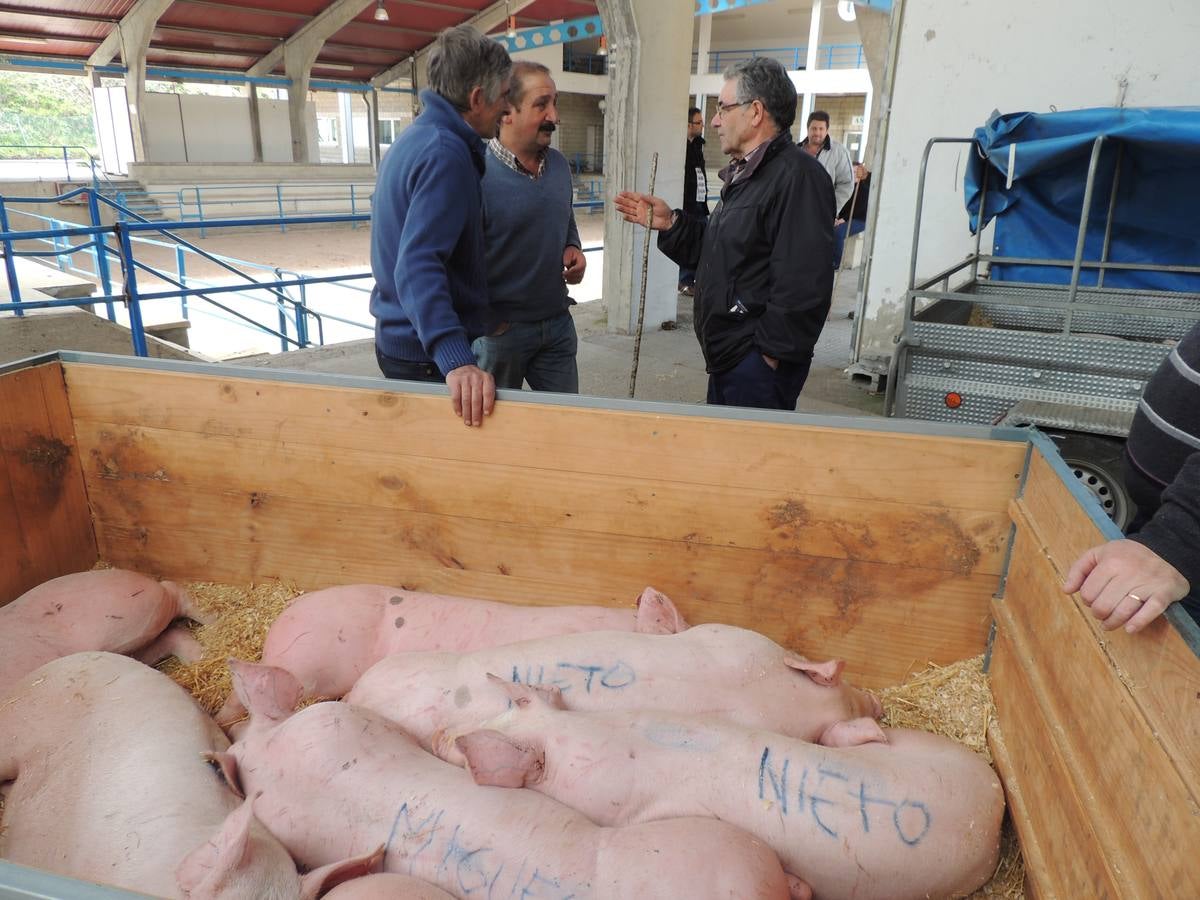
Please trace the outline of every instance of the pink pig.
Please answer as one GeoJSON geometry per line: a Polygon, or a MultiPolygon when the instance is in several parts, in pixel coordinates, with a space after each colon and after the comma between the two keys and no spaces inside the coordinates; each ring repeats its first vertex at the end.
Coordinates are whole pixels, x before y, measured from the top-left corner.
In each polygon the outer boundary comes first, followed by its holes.
{"type": "Polygon", "coordinates": [[[652,709],[716,715],[734,723],[830,745],[859,742],[859,732],[877,733],[881,706],[873,696],[840,681],[841,661],[813,663],[755,632],[726,625],[704,624],[675,635],[598,632],[532,640],[461,655],[445,653],[404,654],[387,657],[366,672],[345,698],[348,703],[375,711],[396,722],[428,749],[436,730],[474,724],[503,712],[509,701],[488,684],[488,673],[562,694],[562,701],[572,710],[652,709]]]}
{"type": "Polygon", "coordinates": [[[75,573],[50,580],[30,590],[0,609],[0,694],[24,675],[54,659],[78,652],[97,650],[134,655],[152,665],[173,654],[188,662],[200,659],[201,647],[183,627],[169,627],[174,618],[185,616],[203,624],[207,619],[178,585],[128,571],[116,569],[75,573]]]}
{"type": "Polygon", "coordinates": [[[254,817],[250,802],[241,802],[203,755],[226,751],[229,741],[190,696],[167,676],[134,660],[108,653],[82,653],[54,660],[19,680],[7,700],[0,700],[0,783],[8,781],[0,840],[0,859],[157,896],[206,900],[291,900],[315,897],[328,882],[371,871],[365,860],[334,860],[332,865],[301,880],[287,851],[254,817]]]}
{"type": "Polygon", "coordinates": [[[301,694],[298,682],[283,669],[233,662],[234,687],[252,715],[241,739],[219,758],[227,777],[254,798],[255,811],[303,866],[318,866],[383,845],[385,871],[414,876],[460,897],[477,896],[676,900],[680,898],[785,898],[790,886],[774,854],[761,841],[713,819],[685,818],[614,829],[597,827],[569,808],[536,793],[477,787],[468,773],[422,751],[399,727],[378,715],[336,701],[315,704],[291,715],[290,710],[301,694]]]}
{"type": "Polygon", "coordinates": [[[454,900],[454,895],[424,881],[407,875],[392,873],[380,873],[351,880],[343,883],[324,896],[322,900],[454,900]]]}
{"type": "Polygon", "coordinates": [[[809,883],[818,897],[893,900],[962,896],[986,883],[997,863],[1004,798],[999,780],[981,757],[949,739],[916,730],[878,730],[874,743],[831,749],[768,732],[745,729],[710,718],[635,711],[580,713],[556,709],[544,694],[527,686],[496,682],[515,706],[462,736],[442,735],[434,749],[445,756],[452,743],[479,784],[530,788],[573,807],[600,825],[624,826],[677,816],[711,815],[756,835],[774,848],[787,871],[809,883]]]}
{"type": "MultiPolygon", "coordinates": [[[[586,606],[538,607],[413,592],[377,585],[351,585],[315,591],[296,598],[273,623],[265,640],[261,662],[286,669],[301,681],[305,698],[341,698],[367,669],[389,654],[413,651],[442,651],[467,652],[520,640],[577,632],[615,630],[668,635],[688,628],[670,599],[649,587],[638,598],[636,610],[586,606]]],[[[246,712],[233,693],[215,718],[226,727],[244,716],[246,712]]]]}

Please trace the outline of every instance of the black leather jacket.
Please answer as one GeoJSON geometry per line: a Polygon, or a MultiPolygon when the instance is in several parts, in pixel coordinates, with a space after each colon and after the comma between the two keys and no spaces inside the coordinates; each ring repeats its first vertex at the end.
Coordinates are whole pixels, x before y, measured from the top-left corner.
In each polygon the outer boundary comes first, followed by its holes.
{"type": "MultiPolygon", "coordinates": [[[[705,216],[709,215],[709,208],[706,201],[700,201],[696,200],[699,181],[698,168],[700,173],[706,173],[704,150],[705,141],[703,137],[698,136],[687,143],[685,155],[683,209],[690,213],[705,216]]],[[[705,174],[705,188],[708,176],[705,174]]]]}
{"type": "Polygon", "coordinates": [[[831,180],[822,165],[794,144],[787,131],[773,139],[760,163],[750,176],[723,188],[720,201],[707,220],[680,211],[675,225],[658,235],[659,250],[680,265],[697,270],[694,304],[696,330],[710,375],[731,369],[753,350],[774,358],[796,362],[809,361],[830,307],[833,282],[834,196],[831,180]]]}

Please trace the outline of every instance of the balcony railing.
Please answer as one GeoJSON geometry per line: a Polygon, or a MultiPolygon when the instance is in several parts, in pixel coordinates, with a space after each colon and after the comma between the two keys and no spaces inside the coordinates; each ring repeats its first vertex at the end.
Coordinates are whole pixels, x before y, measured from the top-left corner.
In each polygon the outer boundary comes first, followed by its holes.
{"type": "MultiPolygon", "coordinates": [[[[807,46],[798,47],[733,49],[725,49],[708,52],[708,68],[702,71],[698,67],[698,53],[692,54],[692,70],[698,74],[718,74],[734,63],[751,58],[765,57],[777,60],[789,70],[805,70],[807,61],[807,46]]],[[[816,60],[816,69],[856,69],[866,67],[862,44],[819,44],[816,60]]]]}

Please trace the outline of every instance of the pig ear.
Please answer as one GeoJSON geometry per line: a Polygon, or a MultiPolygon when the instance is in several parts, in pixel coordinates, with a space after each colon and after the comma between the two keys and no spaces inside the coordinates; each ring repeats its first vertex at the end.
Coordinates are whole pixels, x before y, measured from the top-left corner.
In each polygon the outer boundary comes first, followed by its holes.
{"type": "Polygon", "coordinates": [[[302,876],[300,880],[300,900],[314,900],[343,882],[356,878],[381,872],[385,851],[384,845],[380,845],[376,850],[368,854],[350,858],[321,866],[302,876]]]}
{"type": "Polygon", "coordinates": [[[831,747],[851,747],[873,742],[888,743],[888,739],[876,719],[864,717],[836,723],[827,728],[817,741],[821,745],[831,747]]]}
{"type": "Polygon", "coordinates": [[[646,587],[638,598],[635,622],[635,631],[639,633],[658,634],[672,634],[682,632],[689,627],[671,600],[664,594],[651,587],[646,587]]]}
{"type": "Polygon", "coordinates": [[[302,690],[300,683],[289,671],[278,667],[258,664],[230,658],[228,662],[236,695],[241,702],[252,715],[278,722],[286,719],[296,708],[301,698],[302,690]]]}
{"type": "Polygon", "coordinates": [[[176,871],[176,880],[185,896],[202,897],[215,897],[222,886],[238,868],[242,866],[250,847],[250,827],[253,820],[252,799],[246,799],[236,810],[227,816],[217,833],[208,841],[184,857],[176,871]]]}
{"type": "Polygon", "coordinates": [[[206,761],[216,765],[229,788],[241,799],[245,797],[239,782],[236,758],[226,750],[216,752],[205,752],[201,755],[206,761]]]}
{"type": "Polygon", "coordinates": [[[492,673],[487,673],[487,679],[492,683],[505,692],[511,702],[519,708],[527,708],[533,706],[545,705],[553,709],[563,710],[567,708],[562,696],[562,690],[556,686],[536,685],[510,682],[492,673]]]}
{"type": "Polygon", "coordinates": [[[516,788],[528,786],[538,783],[544,774],[544,752],[542,747],[517,741],[498,731],[480,730],[459,737],[454,741],[455,746],[465,757],[468,770],[477,784],[516,788]]]}
{"type": "Polygon", "coordinates": [[[798,654],[788,653],[783,660],[788,667],[801,671],[809,676],[816,684],[824,686],[837,686],[840,682],[842,672],[845,666],[844,660],[830,660],[819,663],[808,660],[798,654]]]}

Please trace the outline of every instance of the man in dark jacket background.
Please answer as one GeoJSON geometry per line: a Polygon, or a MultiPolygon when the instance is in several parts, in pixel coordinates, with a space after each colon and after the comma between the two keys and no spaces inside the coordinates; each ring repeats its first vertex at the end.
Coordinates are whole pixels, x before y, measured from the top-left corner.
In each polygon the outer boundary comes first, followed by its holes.
{"type": "MultiPolygon", "coordinates": [[[[703,114],[699,108],[691,107],[688,112],[687,143],[685,153],[683,201],[681,209],[706,220],[710,212],[707,200],[708,187],[704,151],[705,141],[702,136],[703,126],[703,114]]],[[[679,292],[690,296],[694,294],[695,270],[681,265],[679,279],[679,292]]]]}
{"type": "Polygon", "coordinates": [[[471,342],[485,332],[488,300],[480,185],[485,168],[484,139],[496,136],[500,119],[507,111],[511,62],[504,47],[465,24],[442,32],[429,54],[428,89],[421,91],[422,113],[391,147],[380,165],[372,207],[371,263],[375,281],[369,308],[376,321],[376,357],[382,373],[389,378],[448,383],[454,411],[469,425],[480,425],[496,399],[494,377],[478,367],[471,342]]]}
{"type": "Polygon", "coordinates": [[[615,204],[625,219],[660,230],[658,249],[680,265],[698,268],[694,303],[696,328],[709,375],[707,403],[793,410],[810,368],[813,352],[832,300],[835,204],[832,182],[819,162],[794,144],[788,131],[795,118],[797,93],[781,64],[769,58],[755,58],[734,64],[726,72],[712,124],[731,163],[720,174],[723,184],[720,202],[707,220],[682,210],[673,211],[661,198],[633,192],[618,193],[615,204]]]}

